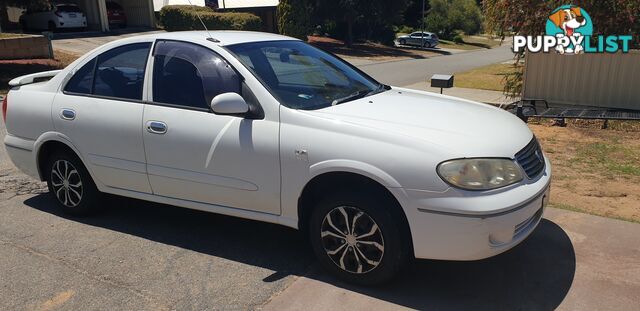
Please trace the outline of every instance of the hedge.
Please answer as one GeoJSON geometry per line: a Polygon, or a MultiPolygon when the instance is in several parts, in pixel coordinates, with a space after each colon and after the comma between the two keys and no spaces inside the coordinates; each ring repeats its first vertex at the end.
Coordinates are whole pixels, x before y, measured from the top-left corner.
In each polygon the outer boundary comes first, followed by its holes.
{"type": "Polygon", "coordinates": [[[210,30],[260,30],[262,21],[258,16],[248,13],[243,13],[227,12],[223,13],[214,11],[210,8],[204,7],[185,5],[169,5],[162,8],[160,12],[160,21],[166,31],[203,30],[203,26],[198,18],[198,14],[206,26],[210,30]]]}

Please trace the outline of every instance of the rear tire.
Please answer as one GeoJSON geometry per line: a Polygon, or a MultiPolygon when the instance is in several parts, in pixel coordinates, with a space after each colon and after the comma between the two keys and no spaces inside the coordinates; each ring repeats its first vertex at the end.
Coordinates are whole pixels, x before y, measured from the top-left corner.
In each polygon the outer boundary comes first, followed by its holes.
{"type": "Polygon", "coordinates": [[[326,197],[316,204],[310,219],[309,230],[309,237],[315,253],[323,267],[328,271],[344,281],[361,285],[375,285],[389,281],[394,277],[408,264],[409,252],[407,245],[407,239],[403,238],[399,226],[402,222],[396,219],[389,209],[396,208],[396,202],[390,202],[386,198],[362,192],[340,192],[326,197]]]}
{"type": "Polygon", "coordinates": [[[65,213],[78,216],[91,214],[99,209],[100,205],[100,193],[87,170],[78,157],[67,152],[57,151],[49,157],[47,164],[45,173],[47,178],[47,184],[50,194],[61,210],[65,213]]]}

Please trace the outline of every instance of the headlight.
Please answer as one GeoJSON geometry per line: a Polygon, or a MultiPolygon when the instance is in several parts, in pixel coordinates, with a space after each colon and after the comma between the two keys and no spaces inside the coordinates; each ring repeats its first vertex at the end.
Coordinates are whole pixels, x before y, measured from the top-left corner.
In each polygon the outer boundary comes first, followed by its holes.
{"type": "Polygon", "coordinates": [[[467,190],[488,190],[503,187],[521,181],[523,176],[519,166],[509,159],[479,159],[463,159],[446,161],[438,165],[437,170],[442,179],[455,187],[467,190]]]}

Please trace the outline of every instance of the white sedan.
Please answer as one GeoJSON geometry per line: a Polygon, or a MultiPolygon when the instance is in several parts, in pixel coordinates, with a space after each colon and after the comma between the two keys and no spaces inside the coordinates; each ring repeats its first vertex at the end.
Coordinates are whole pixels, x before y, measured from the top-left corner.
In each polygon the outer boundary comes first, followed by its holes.
{"type": "Polygon", "coordinates": [[[81,28],[83,29],[87,27],[87,20],[85,15],[77,5],[73,4],[58,4],[40,9],[28,9],[20,18],[20,23],[24,30],[44,30],[46,29],[52,31],[63,28],[81,28]]]}
{"type": "Polygon", "coordinates": [[[102,192],[284,225],[306,231],[321,264],[340,278],[360,284],[375,284],[390,279],[413,258],[456,260],[475,260],[497,255],[519,244],[537,227],[547,201],[551,174],[549,163],[530,129],[515,116],[493,107],[456,98],[384,85],[342,60],[301,41],[278,35],[252,32],[215,31],[159,33],[117,40],[87,53],[63,70],[33,74],[14,79],[2,107],[8,133],[3,141],[13,162],[24,172],[47,183],[53,200],[63,211],[73,214],[87,214],[100,206],[102,192]]]}

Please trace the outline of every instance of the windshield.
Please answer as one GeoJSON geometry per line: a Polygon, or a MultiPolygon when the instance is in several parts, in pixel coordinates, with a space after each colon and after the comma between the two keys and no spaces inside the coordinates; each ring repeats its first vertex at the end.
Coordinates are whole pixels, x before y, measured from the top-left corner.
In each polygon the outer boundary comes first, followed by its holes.
{"type": "Polygon", "coordinates": [[[310,110],[322,108],[343,103],[377,93],[386,90],[385,86],[366,76],[339,59],[325,52],[300,41],[268,41],[238,44],[227,47],[265,86],[282,104],[290,108],[310,110]]]}

